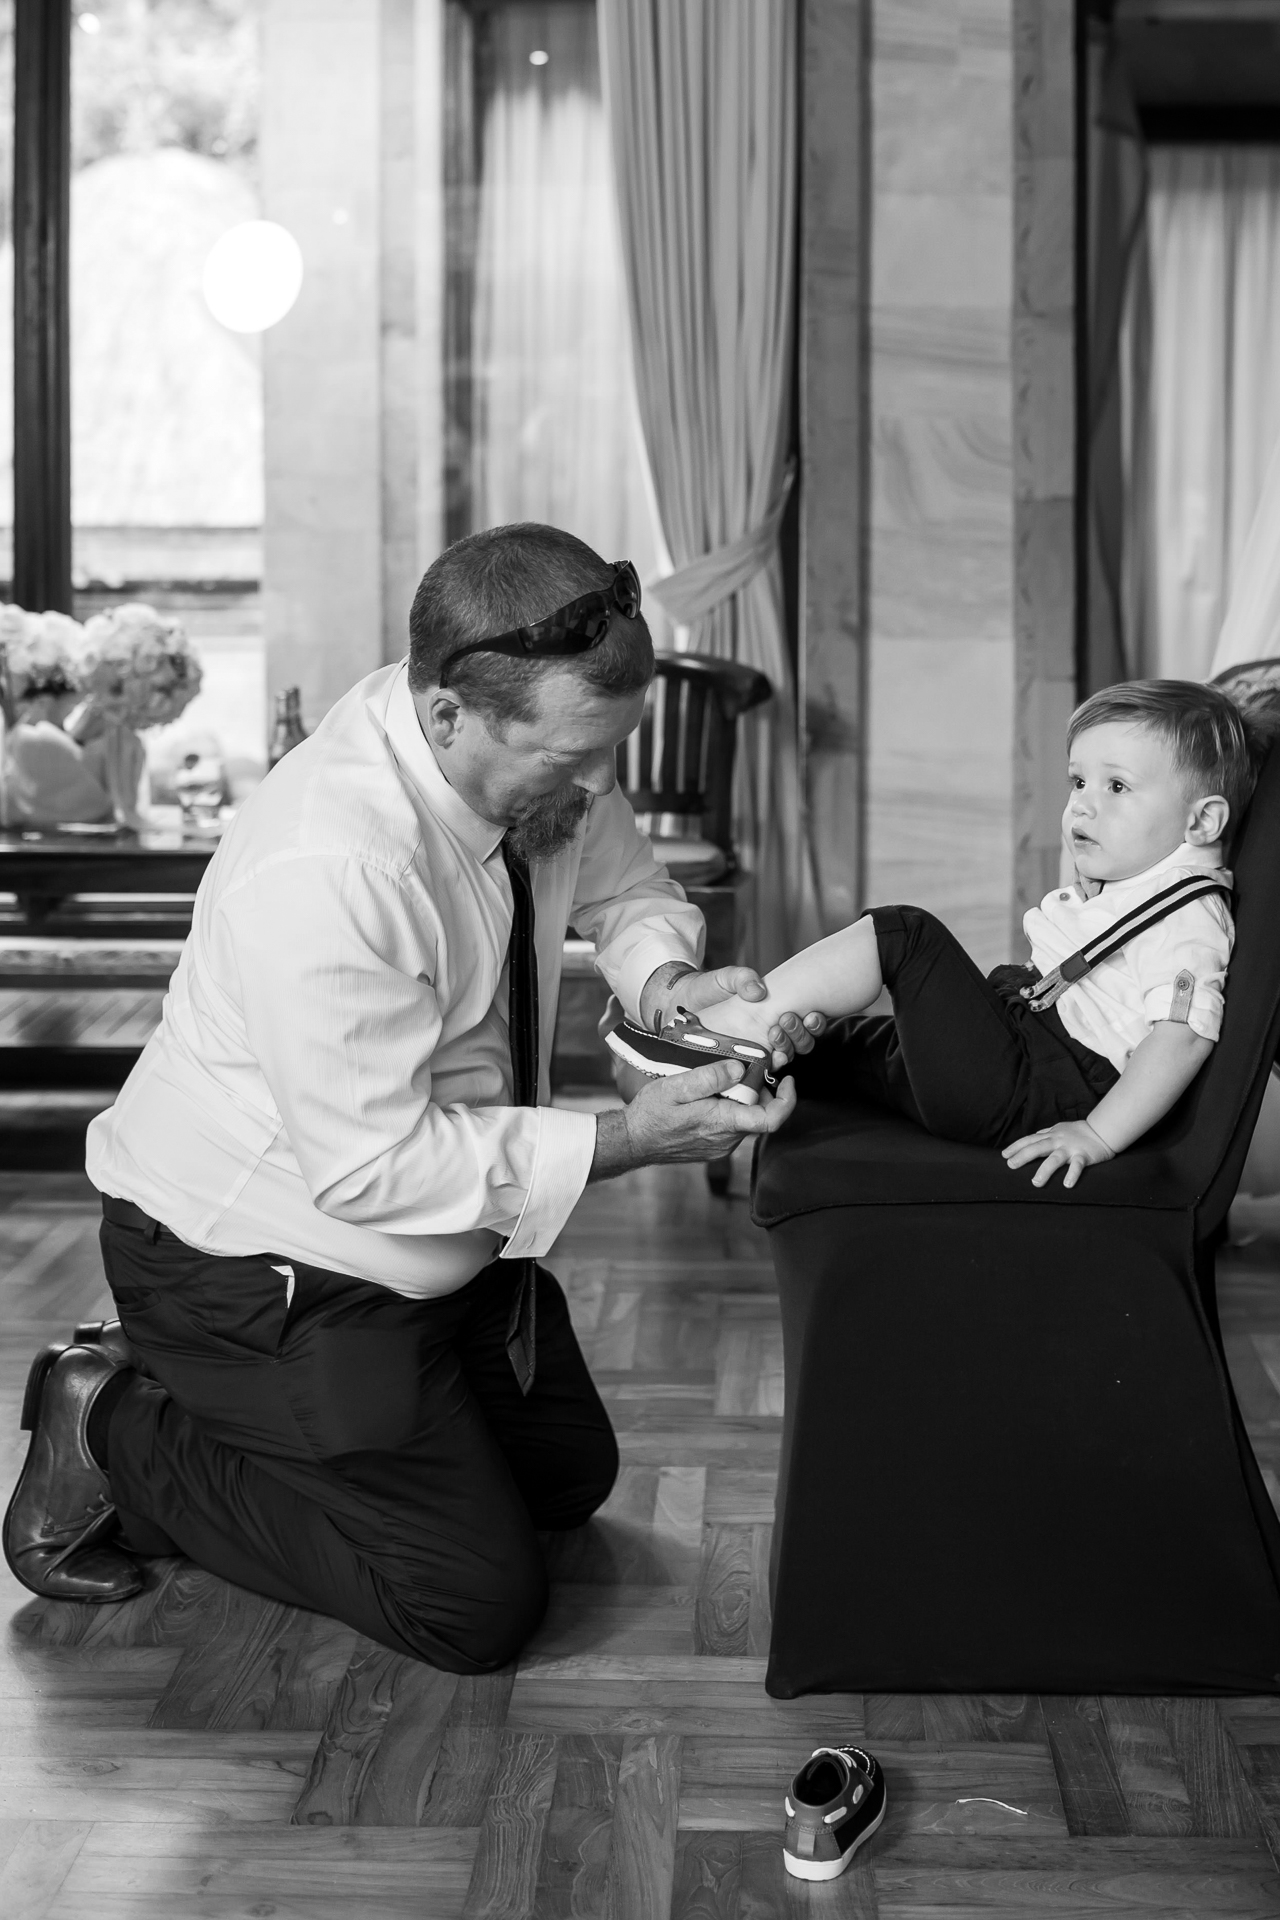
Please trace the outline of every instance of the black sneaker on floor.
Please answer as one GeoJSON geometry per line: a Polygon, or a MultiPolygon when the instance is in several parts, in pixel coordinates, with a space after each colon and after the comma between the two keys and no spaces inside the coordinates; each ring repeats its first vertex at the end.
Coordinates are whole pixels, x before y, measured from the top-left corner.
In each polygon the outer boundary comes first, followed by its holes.
{"type": "Polygon", "coordinates": [[[763,1085],[770,1079],[771,1052],[766,1045],[716,1033],[702,1025],[696,1017],[681,1010],[655,1035],[625,1020],[606,1035],[606,1043],[615,1055],[649,1077],[668,1077],[695,1069],[718,1059],[737,1060],[746,1068],[743,1079],[725,1091],[723,1096],[750,1105],[758,1103],[763,1085]]]}
{"type": "Polygon", "coordinates": [[[878,1762],[862,1748],[846,1747],[818,1747],[794,1778],[785,1801],[784,1865],[791,1875],[810,1880],[833,1880],[845,1870],[860,1846],[875,1833],[883,1821],[887,1800],[884,1778],[878,1762]]]}

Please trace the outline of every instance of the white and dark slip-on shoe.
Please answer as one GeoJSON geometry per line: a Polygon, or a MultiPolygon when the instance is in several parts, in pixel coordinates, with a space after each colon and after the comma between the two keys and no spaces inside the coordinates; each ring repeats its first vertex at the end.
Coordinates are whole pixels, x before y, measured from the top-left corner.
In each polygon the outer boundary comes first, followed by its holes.
{"type": "Polygon", "coordinates": [[[696,1017],[680,1009],[656,1036],[625,1020],[606,1035],[606,1044],[617,1057],[649,1077],[670,1077],[722,1059],[739,1061],[745,1068],[743,1079],[725,1091],[723,1096],[751,1106],[758,1103],[763,1085],[772,1082],[770,1049],[762,1044],[717,1033],[703,1026],[696,1017]]]}
{"type": "Polygon", "coordinates": [[[887,1800],[883,1772],[874,1757],[856,1746],[818,1747],[794,1778],[785,1800],[784,1866],[790,1874],[807,1880],[827,1880],[837,1878],[847,1867],[860,1846],[876,1832],[884,1819],[887,1800]]]}

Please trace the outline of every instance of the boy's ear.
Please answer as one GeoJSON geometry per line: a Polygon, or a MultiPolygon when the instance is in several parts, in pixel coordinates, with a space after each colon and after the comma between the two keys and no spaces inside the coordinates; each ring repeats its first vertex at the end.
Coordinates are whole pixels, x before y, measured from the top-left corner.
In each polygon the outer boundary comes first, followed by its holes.
{"type": "Polygon", "coordinates": [[[1229,803],[1222,795],[1211,795],[1199,799],[1192,805],[1186,838],[1189,844],[1209,846],[1225,841],[1230,817],[1229,803]]]}

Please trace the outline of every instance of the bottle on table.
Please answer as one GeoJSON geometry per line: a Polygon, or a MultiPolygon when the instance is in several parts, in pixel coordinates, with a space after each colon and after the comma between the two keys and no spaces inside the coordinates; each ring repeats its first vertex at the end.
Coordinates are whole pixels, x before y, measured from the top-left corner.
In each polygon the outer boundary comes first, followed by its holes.
{"type": "Polygon", "coordinates": [[[268,769],[272,768],[292,749],[308,737],[301,718],[300,703],[300,689],[296,686],[279,691],[276,695],[276,713],[268,754],[268,769]]]}

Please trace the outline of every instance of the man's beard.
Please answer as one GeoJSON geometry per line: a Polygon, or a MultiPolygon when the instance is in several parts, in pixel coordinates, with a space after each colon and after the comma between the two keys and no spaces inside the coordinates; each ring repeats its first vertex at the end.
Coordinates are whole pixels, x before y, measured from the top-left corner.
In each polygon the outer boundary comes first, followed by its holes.
{"type": "Polygon", "coordinates": [[[515,818],[505,837],[507,845],[526,862],[549,859],[570,843],[590,806],[593,796],[585,788],[570,786],[529,801],[516,810],[515,818]]]}

